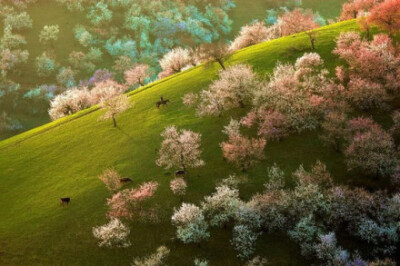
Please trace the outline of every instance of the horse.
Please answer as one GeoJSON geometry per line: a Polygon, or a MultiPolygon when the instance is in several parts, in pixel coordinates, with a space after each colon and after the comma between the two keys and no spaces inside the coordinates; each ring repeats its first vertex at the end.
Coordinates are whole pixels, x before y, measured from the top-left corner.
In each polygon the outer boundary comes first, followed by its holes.
{"type": "Polygon", "coordinates": [[[164,100],[163,96],[161,96],[160,99],[160,101],[156,102],[156,106],[159,110],[160,106],[164,105],[167,106],[167,104],[171,101],[168,99],[164,100]]]}

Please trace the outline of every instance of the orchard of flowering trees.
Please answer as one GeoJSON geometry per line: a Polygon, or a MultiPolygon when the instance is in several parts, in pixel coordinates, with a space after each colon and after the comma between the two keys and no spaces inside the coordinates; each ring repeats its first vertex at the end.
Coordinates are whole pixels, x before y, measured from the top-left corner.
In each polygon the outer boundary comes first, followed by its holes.
{"type": "MultiPolygon", "coordinates": [[[[149,1],[132,0],[118,1],[107,0],[99,2],[88,0],[71,1],[67,0],[54,0],[60,10],[67,10],[67,15],[78,18],[75,25],[73,19],[69,21],[68,26],[51,22],[41,26],[34,41],[39,48],[39,52],[35,51],[30,57],[30,48],[34,46],[31,35],[29,44],[26,40],[26,35],[36,28],[37,23],[31,18],[30,8],[40,4],[37,0],[14,0],[0,2],[0,18],[3,22],[3,31],[0,48],[0,69],[2,77],[1,84],[8,89],[2,89],[1,97],[6,93],[7,101],[11,99],[14,103],[6,106],[1,104],[0,111],[6,112],[14,122],[19,115],[16,110],[22,109],[27,113],[45,118],[50,100],[59,101],[53,98],[60,94],[72,94],[66,90],[85,89],[81,84],[92,82],[98,70],[106,64],[113,79],[119,82],[124,82],[131,89],[144,85],[155,79],[165,77],[178,72],[197,63],[195,56],[189,47],[205,44],[209,44],[226,39],[231,30],[232,22],[227,14],[235,5],[232,0],[210,1],[187,0],[149,1]],[[69,34],[68,29],[73,31],[74,39],[68,40],[74,50],[60,51],[59,46],[69,34]],[[24,81],[18,84],[22,69],[29,78],[29,82],[24,81]],[[50,94],[43,85],[57,87],[50,94]],[[18,91],[9,92],[14,84],[22,88],[18,91]],[[66,52],[70,55],[67,61],[63,56],[66,52]],[[30,97],[23,97],[25,93],[29,93],[30,97]],[[115,27],[117,22],[122,27],[115,27]],[[41,104],[38,108],[31,106],[41,104]]],[[[58,118],[63,115],[54,115],[50,118],[58,118]]],[[[69,110],[65,114],[76,112],[69,110]]]]}

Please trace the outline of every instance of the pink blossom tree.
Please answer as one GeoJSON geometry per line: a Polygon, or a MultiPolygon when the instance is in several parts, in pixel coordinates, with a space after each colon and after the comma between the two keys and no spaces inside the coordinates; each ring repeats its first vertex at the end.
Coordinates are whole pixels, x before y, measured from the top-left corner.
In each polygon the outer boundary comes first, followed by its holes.
{"type": "Polygon", "coordinates": [[[163,166],[167,169],[174,167],[179,167],[185,171],[189,167],[199,167],[205,164],[201,157],[201,151],[200,147],[201,141],[201,134],[188,130],[184,130],[178,131],[175,126],[167,127],[161,135],[164,139],[161,145],[161,149],[159,151],[159,157],[156,161],[157,166],[163,166]]]}
{"type": "Polygon", "coordinates": [[[158,182],[148,182],[139,186],[139,188],[125,189],[115,194],[109,199],[107,200],[107,204],[109,207],[107,214],[108,217],[115,218],[128,218],[132,219],[137,214],[141,215],[142,207],[141,203],[145,200],[152,197],[156,191],[158,187],[158,182]]]}
{"type": "Polygon", "coordinates": [[[255,91],[253,99],[253,104],[256,109],[275,111],[285,116],[290,126],[291,130],[299,132],[310,129],[315,129],[321,121],[324,105],[327,99],[323,97],[324,93],[331,82],[328,77],[328,71],[323,68],[323,62],[319,55],[314,53],[307,53],[298,59],[295,65],[278,63],[267,82],[261,83],[255,91]]]}
{"type": "Polygon", "coordinates": [[[341,21],[346,20],[357,18],[366,15],[372,7],[380,2],[382,2],[382,0],[350,0],[350,1],[343,4],[341,13],[340,18],[341,21]]]}
{"type": "Polygon", "coordinates": [[[100,102],[100,106],[106,110],[106,112],[98,119],[103,120],[107,120],[112,119],[114,128],[115,127],[117,127],[117,123],[116,118],[117,115],[124,112],[133,106],[129,98],[130,97],[125,94],[124,94],[108,99],[104,100],[100,102]]]}
{"type": "Polygon", "coordinates": [[[223,42],[218,42],[216,43],[212,43],[208,44],[208,43],[201,45],[199,53],[199,58],[201,62],[206,61],[213,62],[211,61],[216,61],[221,67],[221,68],[225,70],[226,68],[224,64],[224,61],[231,53],[227,44],[223,42]]]}
{"type": "Polygon", "coordinates": [[[266,41],[269,39],[273,39],[279,37],[276,28],[267,28],[264,22],[255,22],[255,23],[248,25],[242,27],[240,33],[230,45],[230,51],[234,51],[266,41]]]}
{"type": "Polygon", "coordinates": [[[264,158],[264,149],[266,144],[266,140],[262,138],[257,139],[255,138],[247,138],[241,135],[237,126],[238,122],[232,121],[229,126],[225,127],[224,133],[228,134],[228,141],[222,142],[220,145],[222,149],[223,155],[227,160],[235,164],[243,170],[241,171],[246,171],[248,168],[264,158]]]}
{"type": "Polygon", "coordinates": [[[122,85],[111,79],[107,79],[107,80],[96,83],[93,89],[90,91],[92,99],[93,104],[97,104],[101,102],[102,101],[113,98],[116,96],[123,94],[128,88],[126,86],[122,85]]]}
{"type": "Polygon", "coordinates": [[[305,32],[309,38],[311,45],[312,49],[315,50],[316,33],[311,30],[319,27],[318,23],[315,22],[315,16],[311,10],[304,10],[297,8],[292,11],[284,14],[279,18],[279,23],[281,31],[282,36],[286,36],[301,32],[305,32]]]}
{"type": "Polygon", "coordinates": [[[346,161],[349,169],[359,169],[368,174],[382,176],[386,176],[392,174],[398,162],[395,146],[392,137],[378,125],[370,127],[363,132],[355,133],[351,140],[349,145],[345,151],[346,161]]]}
{"type": "Polygon", "coordinates": [[[124,72],[125,79],[126,83],[130,86],[135,86],[133,85],[139,84],[140,86],[144,86],[145,84],[145,80],[149,78],[151,74],[149,66],[145,64],[137,64],[130,69],[124,72]]]}
{"type": "Polygon", "coordinates": [[[263,137],[267,139],[272,139],[279,140],[286,136],[289,132],[290,124],[285,115],[277,111],[258,109],[260,110],[254,110],[250,112],[241,120],[241,124],[247,127],[251,127],[255,124],[259,125],[258,126],[258,135],[263,137]]]}
{"type": "Polygon", "coordinates": [[[369,81],[369,83],[377,83],[383,86],[390,93],[396,92],[400,87],[400,83],[398,79],[400,74],[398,70],[400,66],[400,57],[397,56],[391,38],[384,34],[375,35],[373,41],[363,41],[358,33],[352,32],[347,32],[340,35],[337,41],[336,47],[334,51],[340,58],[346,61],[348,67],[347,70],[348,80],[357,79],[361,79],[365,82],[369,81]]]}
{"type": "Polygon", "coordinates": [[[373,7],[370,12],[368,19],[369,22],[377,25],[388,31],[391,36],[396,32],[400,32],[400,0],[386,0],[381,3],[373,7]]]}

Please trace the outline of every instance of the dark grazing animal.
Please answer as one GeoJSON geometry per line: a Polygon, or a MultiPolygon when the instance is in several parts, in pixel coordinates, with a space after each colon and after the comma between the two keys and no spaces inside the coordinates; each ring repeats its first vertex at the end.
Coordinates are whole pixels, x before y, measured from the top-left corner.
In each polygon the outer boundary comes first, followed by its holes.
{"type": "Polygon", "coordinates": [[[132,179],[128,178],[128,177],[124,178],[120,178],[119,181],[121,183],[128,183],[132,182],[132,179]]]}
{"type": "Polygon", "coordinates": [[[186,173],[186,171],[184,170],[179,170],[175,172],[175,176],[178,177],[184,177],[186,173]]]}
{"type": "Polygon", "coordinates": [[[156,106],[159,110],[160,106],[164,105],[167,106],[167,104],[171,101],[168,99],[164,100],[163,96],[161,96],[160,99],[160,101],[156,102],[156,106]]]}
{"type": "Polygon", "coordinates": [[[60,204],[62,205],[66,205],[64,204],[68,205],[70,203],[71,199],[68,197],[64,198],[60,198],[60,204]]]}

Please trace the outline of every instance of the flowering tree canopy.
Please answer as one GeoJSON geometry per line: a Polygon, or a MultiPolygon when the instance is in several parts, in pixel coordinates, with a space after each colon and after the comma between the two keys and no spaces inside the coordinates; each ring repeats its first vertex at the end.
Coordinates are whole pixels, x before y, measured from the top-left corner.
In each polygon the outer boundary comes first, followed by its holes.
{"type": "Polygon", "coordinates": [[[200,146],[201,138],[201,134],[188,130],[184,130],[178,131],[175,126],[171,126],[166,128],[164,132],[161,135],[164,139],[161,145],[161,148],[159,152],[159,157],[156,162],[157,165],[166,167],[167,169],[173,167],[179,167],[184,170],[189,167],[197,167],[202,166],[206,163],[200,158],[201,154],[200,146]]]}

